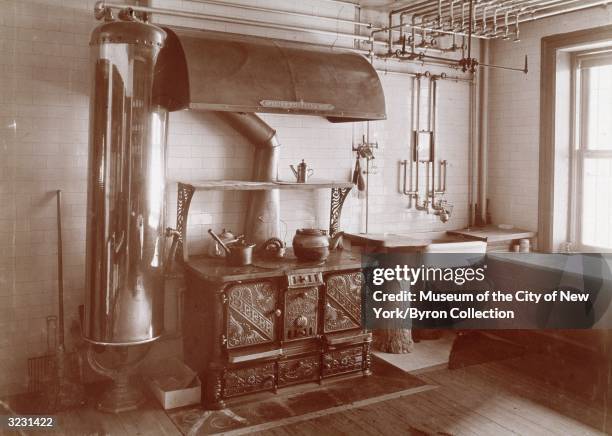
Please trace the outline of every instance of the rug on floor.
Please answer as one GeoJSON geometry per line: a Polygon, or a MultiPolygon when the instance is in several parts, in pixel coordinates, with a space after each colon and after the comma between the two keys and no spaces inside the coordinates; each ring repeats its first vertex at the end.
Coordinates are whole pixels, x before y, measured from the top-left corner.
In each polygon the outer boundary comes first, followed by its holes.
{"type": "Polygon", "coordinates": [[[375,358],[373,362],[373,375],[366,377],[358,377],[331,382],[318,386],[288,388],[261,400],[241,403],[219,411],[208,411],[199,406],[195,406],[167,411],[169,417],[184,435],[206,435],[231,431],[250,430],[263,430],[262,425],[268,429],[285,424],[289,420],[300,420],[315,415],[319,416],[334,412],[345,406],[349,407],[378,402],[419,392],[429,387],[425,382],[375,358]]]}

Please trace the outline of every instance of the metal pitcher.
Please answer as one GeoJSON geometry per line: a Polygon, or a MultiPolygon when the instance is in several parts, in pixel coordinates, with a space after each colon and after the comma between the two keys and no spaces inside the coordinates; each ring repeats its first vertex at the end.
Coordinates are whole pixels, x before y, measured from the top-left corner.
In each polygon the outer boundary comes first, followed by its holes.
{"type": "Polygon", "coordinates": [[[314,175],[314,170],[308,169],[307,165],[303,159],[299,165],[298,163],[297,169],[291,164],[290,167],[294,174],[297,180],[297,183],[305,183],[310,176],[314,175]]]}

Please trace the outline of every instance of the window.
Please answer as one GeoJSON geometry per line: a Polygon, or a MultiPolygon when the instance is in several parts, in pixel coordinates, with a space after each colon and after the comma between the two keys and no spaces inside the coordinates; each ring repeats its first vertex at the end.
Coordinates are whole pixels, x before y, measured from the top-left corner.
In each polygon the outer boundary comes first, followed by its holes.
{"type": "Polygon", "coordinates": [[[572,219],[573,237],[578,249],[585,251],[612,251],[612,52],[607,53],[580,55],[575,57],[575,129],[573,155],[574,213],[572,219]]]}

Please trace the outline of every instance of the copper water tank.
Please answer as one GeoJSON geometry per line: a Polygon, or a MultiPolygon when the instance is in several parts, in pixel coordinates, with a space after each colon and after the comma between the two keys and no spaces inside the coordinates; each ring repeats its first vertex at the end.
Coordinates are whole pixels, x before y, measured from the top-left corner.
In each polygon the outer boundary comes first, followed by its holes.
{"type": "Polygon", "coordinates": [[[165,165],[168,112],[166,108],[153,104],[152,97],[154,70],[158,55],[166,39],[166,32],[157,26],[135,21],[116,21],[102,24],[93,31],[90,42],[93,77],[91,90],[86,248],[86,302],[83,332],[85,339],[98,344],[121,345],[144,343],[154,340],[161,335],[163,328],[163,266],[165,239],[164,233],[165,165]]]}

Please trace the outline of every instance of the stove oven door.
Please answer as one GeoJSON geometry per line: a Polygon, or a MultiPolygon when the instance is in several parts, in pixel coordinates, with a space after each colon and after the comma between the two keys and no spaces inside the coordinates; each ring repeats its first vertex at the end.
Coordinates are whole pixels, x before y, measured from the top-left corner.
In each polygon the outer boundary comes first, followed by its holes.
{"type": "Polygon", "coordinates": [[[306,339],[316,337],[318,333],[318,328],[319,286],[310,286],[308,287],[290,288],[285,291],[283,341],[292,341],[306,339]]]}
{"type": "Polygon", "coordinates": [[[276,339],[277,324],[281,312],[277,309],[278,295],[278,284],[274,281],[267,280],[233,285],[226,291],[227,300],[226,327],[227,348],[229,349],[273,343],[276,339]]]}
{"type": "Polygon", "coordinates": [[[326,288],[323,327],[324,325],[324,333],[330,333],[361,328],[362,322],[361,306],[363,275],[360,271],[330,274],[325,280],[326,288]]]}

